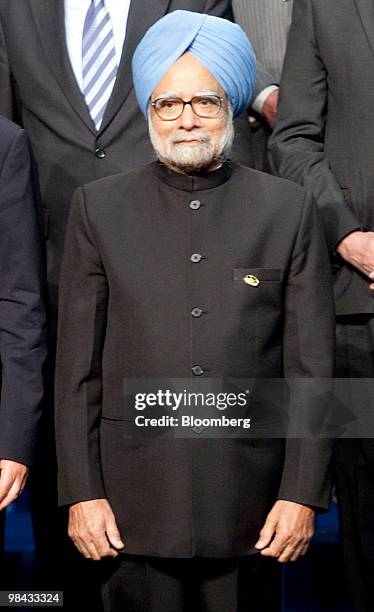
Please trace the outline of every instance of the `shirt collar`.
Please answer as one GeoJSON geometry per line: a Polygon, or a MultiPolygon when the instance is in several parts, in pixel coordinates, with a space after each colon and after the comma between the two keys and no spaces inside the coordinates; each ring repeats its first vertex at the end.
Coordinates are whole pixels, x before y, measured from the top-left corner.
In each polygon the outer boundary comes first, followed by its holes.
{"type": "Polygon", "coordinates": [[[159,161],[152,164],[159,179],[170,186],[180,190],[192,192],[195,191],[202,191],[217,187],[227,181],[231,176],[233,169],[233,164],[226,160],[218,169],[211,172],[207,172],[205,171],[194,174],[186,174],[175,172],[159,161]]]}

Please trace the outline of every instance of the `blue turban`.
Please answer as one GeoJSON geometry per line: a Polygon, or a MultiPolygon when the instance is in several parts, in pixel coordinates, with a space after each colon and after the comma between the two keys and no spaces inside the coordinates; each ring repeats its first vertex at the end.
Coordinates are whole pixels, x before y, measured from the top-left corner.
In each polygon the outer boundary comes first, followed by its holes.
{"type": "Polygon", "coordinates": [[[240,26],[222,18],[181,10],[177,10],[165,16],[155,23],[146,33],[137,47],[132,60],[133,80],[137,101],[142,112],[146,117],[149,99],[156,86],[165,74],[179,58],[187,51],[196,57],[213,75],[223,88],[231,103],[235,117],[248,107],[253,95],[256,71],[256,61],[253,49],[246,35],[240,26]]]}

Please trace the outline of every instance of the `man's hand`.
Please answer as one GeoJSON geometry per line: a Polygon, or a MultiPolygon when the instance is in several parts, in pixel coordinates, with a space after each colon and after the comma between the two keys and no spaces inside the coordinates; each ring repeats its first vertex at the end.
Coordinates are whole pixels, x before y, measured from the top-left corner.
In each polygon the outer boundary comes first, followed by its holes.
{"type": "Polygon", "coordinates": [[[262,114],[271,128],[273,129],[275,124],[275,120],[278,106],[279,89],[273,91],[268,95],[263,104],[262,109],[262,114]]]}
{"type": "Polygon", "coordinates": [[[75,545],[84,557],[88,559],[99,560],[105,557],[117,557],[119,553],[114,549],[121,549],[125,546],[121,538],[111,507],[105,498],[76,503],[69,508],[69,518],[68,533],[75,545]]]}
{"type": "Polygon", "coordinates": [[[4,459],[0,459],[0,511],[5,508],[21,495],[25,485],[29,470],[26,465],[13,461],[4,459]]]}
{"type": "Polygon", "coordinates": [[[280,562],[294,561],[306,553],[310,541],[314,532],[314,518],[315,512],[308,507],[294,502],[283,500],[278,500],[274,505],[267,517],[255,547],[260,550],[263,556],[274,557],[280,562]]]}
{"type": "MultiPolygon", "coordinates": [[[[372,280],[374,280],[374,232],[354,231],[343,238],[337,247],[336,250],[343,258],[358,269],[372,280]]],[[[369,289],[374,289],[374,282],[369,285],[369,289]]]]}

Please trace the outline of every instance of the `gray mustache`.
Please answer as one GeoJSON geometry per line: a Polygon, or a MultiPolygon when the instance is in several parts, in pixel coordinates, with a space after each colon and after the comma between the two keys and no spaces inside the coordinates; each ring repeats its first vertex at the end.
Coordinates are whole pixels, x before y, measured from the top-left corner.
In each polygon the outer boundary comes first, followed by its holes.
{"type": "Polygon", "coordinates": [[[199,142],[200,143],[209,143],[211,140],[209,136],[203,136],[199,134],[195,134],[192,132],[188,132],[188,137],[185,133],[184,135],[180,134],[175,135],[172,139],[172,144],[176,144],[187,140],[195,140],[199,142]]]}

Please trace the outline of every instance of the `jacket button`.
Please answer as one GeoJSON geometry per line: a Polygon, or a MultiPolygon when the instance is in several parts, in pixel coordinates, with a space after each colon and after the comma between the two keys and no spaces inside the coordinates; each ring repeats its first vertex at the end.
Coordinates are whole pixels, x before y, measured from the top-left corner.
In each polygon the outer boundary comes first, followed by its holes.
{"type": "Polygon", "coordinates": [[[203,374],[204,370],[198,365],[192,367],[192,371],[195,376],[199,376],[203,374]]]}
{"type": "Polygon", "coordinates": [[[95,154],[98,159],[104,159],[106,157],[106,153],[104,149],[100,148],[96,148],[95,153],[95,154]]]}
{"type": "Polygon", "coordinates": [[[191,311],[191,315],[196,318],[201,317],[202,313],[203,315],[203,310],[200,308],[193,308],[191,311]]]}
{"type": "Polygon", "coordinates": [[[200,208],[201,204],[202,203],[198,200],[192,200],[189,205],[192,210],[198,210],[200,208]]]}
{"type": "Polygon", "coordinates": [[[191,255],[190,260],[191,262],[195,263],[199,263],[201,260],[203,255],[195,253],[191,255]]]}
{"type": "Polygon", "coordinates": [[[193,426],[193,428],[192,428],[194,432],[198,434],[203,433],[201,432],[205,429],[204,428],[203,426],[193,426]]]}

